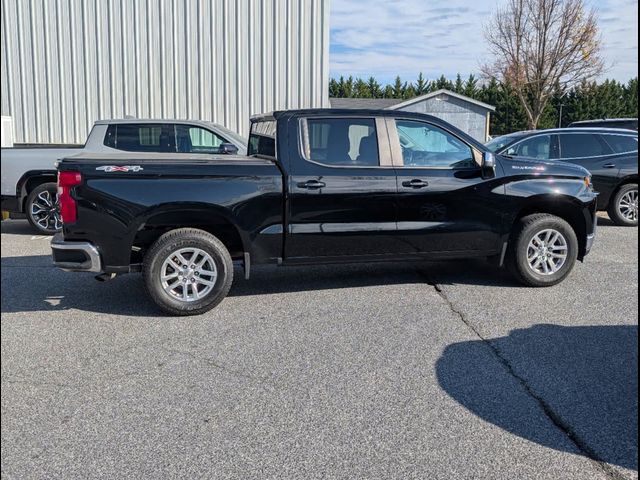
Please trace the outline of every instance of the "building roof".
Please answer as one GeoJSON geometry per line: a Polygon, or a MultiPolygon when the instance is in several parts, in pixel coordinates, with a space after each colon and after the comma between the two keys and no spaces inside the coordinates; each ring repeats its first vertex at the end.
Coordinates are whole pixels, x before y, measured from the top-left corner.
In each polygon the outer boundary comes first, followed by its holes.
{"type": "Polygon", "coordinates": [[[331,108],[340,109],[387,109],[402,102],[402,99],[382,98],[379,99],[375,98],[330,98],[330,102],[331,108]]]}
{"type": "Polygon", "coordinates": [[[469,103],[473,104],[490,111],[495,111],[496,107],[446,89],[440,89],[408,100],[385,98],[378,99],[368,98],[330,98],[331,108],[346,109],[390,109],[395,110],[402,109],[403,107],[441,96],[450,96],[469,103]]]}
{"type": "Polygon", "coordinates": [[[435,91],[416,97],[410,99],[394,105],[388,108],[395,109],[401,109],[406,106],[421,102],[432,98],[436,98],[440,96],[449,96],[473,104],[490,111],[495,111],[496,107],[455,92],[445,89],[440,89],[435,91]]]}

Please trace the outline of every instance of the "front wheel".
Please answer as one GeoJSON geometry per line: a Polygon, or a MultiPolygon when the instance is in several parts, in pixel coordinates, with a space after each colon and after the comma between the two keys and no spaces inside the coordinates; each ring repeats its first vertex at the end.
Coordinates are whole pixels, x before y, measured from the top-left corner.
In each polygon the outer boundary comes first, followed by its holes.
{"type": "Polygon", "coordinates": [[[47,235],[52,235],[60,231],[62,227],[62,223],[59,210],[59,204],[56,183],[51,182],[39,185],[30,192],[27,198],[26,205],[26,212],[28,221],[39,233],[47,235]]]}
{"type": "Polygon", "coordinates": [[[616,193],[611,201],[608,210],[609,217],[616,225],[625,226],[638,226],[638,184],[625,184],[616,193]]]}
{"type": "Polygon", "coordinates": [[[553,286],[563,281],[573,269],[577,258],[578,250],[578,241],[574,230],[564,219],[548,214],[533,214],[521,219],[512,236],[508,260],[510,269],[517,279],[526,286],[537,287],[553,286]]]}
{"type": "Polygon", "coordinates": [[[145,256],[143,264],[143,277],[146,290],[157,305],[166,312],[172,315],[196,315],[204,313],[218,305],[227,296],[233,280],[233,264],[229,252],[221,241],[209,233],[201,230],[189,228],[181,228],[166,233],[157,240],[145,256]]]}

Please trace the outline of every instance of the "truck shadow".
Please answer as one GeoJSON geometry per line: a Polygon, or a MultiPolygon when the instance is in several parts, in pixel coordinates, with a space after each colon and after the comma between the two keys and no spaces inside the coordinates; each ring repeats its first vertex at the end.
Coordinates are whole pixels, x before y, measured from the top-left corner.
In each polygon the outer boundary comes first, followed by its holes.
{"type": "Polygon", "coordinates": [[[1,222],[0,226],[0,230],[2,234],[22,235],[29,236],[34,236],[41,235],[36,229],[31,226],[27,220],[17,219],[9,219],[1,222]]]}
{"type": "MultiPolygon", "coordinates": [[[[158,308],[150,301],[144,289],[141,276],[137,274],[122,275],[111,281],[103,283],[95,281],[92,274],[65,272],[54,267],[48,255],[38,256],[3,257],[1,261],[2,273],[2,312],[52,311],[70,309],[120,315],[157,316],[162,315],[158,308]]],[[[355,288],[383,285],[428,284],[435,282],[442,284],[459,283],[514,288],[521,288],[506,273],[482,261],[449,262],[416,264],[408,263],[392,263],[314,266],[282,268],[268,266],[255,268],[249,281],[244,280],[242,270],[236,268],[234,284],[228,296],[237,297],[284,293],[355,288]]]]}
{"type": "MultiPolygon", "coordinates": [[[[504,269],[500,269],[482,260],[455,260],[439,262],[411,262],[305,266],[281,268],[264,266],[252,268],[250,281],[235,281],[229,296],[241,296],[334,289],[339,289],[386,285],[413,284],[462,284],[517,288],[522,288],[504,269]]],[[[241,278],[242,270],[235,274],[241,278]]]]}
{"type": "MultiPolygon", "coordinates": [[[[512,331],[508,336],[489,340],[493,349],[497,349],[512,369],[555,416],[554,420],[569,431],[593,458],[629,469],[638,470],[638,327],[622,325],[569,327],[542,324],[512,331]]],[[[498,375],[477,360],[487,354],[488,344],[483,341],[469,341],[449,345],[436,363],[437,378],[443,389],[460,404],[483,419],[511,433],[553,449],[580,453],[559,430],[555,434],[548,432],[551,421],[545,422],[540,420],[543,414],[542,408],[531,408],[530,396],[514,395],[514,388],[521,388],[511,375],[498,375]]]]}

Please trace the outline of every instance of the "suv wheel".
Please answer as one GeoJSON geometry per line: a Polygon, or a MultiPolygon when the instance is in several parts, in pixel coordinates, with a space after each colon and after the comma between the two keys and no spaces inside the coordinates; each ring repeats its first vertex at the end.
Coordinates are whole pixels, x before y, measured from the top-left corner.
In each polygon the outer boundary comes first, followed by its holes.
{"type": "Polygon", "coordinates": [[[229,252],[219,239],[201,229],[181,228],[166,233],[157,240],[145,256],[143,264],[143,278],[147,292],[158,306],[167,313],[174,315],[196,315],[204,313],[218,305],[227,295],[233,281],[233,264],[229,252]]]}
{"type": "Polygon", "coordinates": [[[52,235],[60,231],[62,227],[62,223],[59,210],[59,204],[56,183],[51,182],[39,185],[30,192],[27,198],[26,205],[26,212],[29,223],[42,234],[48,235],[52,235]]]}
{"type": "Polygon", "coordinates": [[[624,226],[638,226],[638,184],[626,184],[619,189],[614,196],[608,209],[609,218],[617,225],[624,226]]]}
{"type": "Polygon", "coordinates": [[[512,237],[509,255],[509,265],[512,272],[520,282],[527,286],[540,287],[556,285],[565,279],[574,267],[578,252],[578,243],[576,235],[572,228],[564,219],[548,214],[535,214],[522,218],[514,232],[512,237]]]}

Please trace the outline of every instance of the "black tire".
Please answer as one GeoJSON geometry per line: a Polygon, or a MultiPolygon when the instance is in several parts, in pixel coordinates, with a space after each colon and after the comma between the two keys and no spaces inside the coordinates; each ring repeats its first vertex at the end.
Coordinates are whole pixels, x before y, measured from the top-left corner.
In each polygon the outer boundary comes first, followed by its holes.
{"type": "Polygon", "coordinates": [[[62,230],[62,223],[60,217],[59,206],[57,198],[57,184],[53,182],[40,184],[32,190],[27,197],[25,208],[25,212],[27,219],[33,228],[43,235],[52,235],[62,230]]]}
{"type": "Polygon", "coordinates": [[[623,226],[638,226],[638,212],[637,208],[638,190],[638,183],[629,183],[621,186],[612,198],[608,207],[607,211],[610,218],[616,225],[623,226]],[[629,216],[625,216],[622,211],[623,205],[622,206],[623,199],[628,200],[629,194],[633,194],[635,191],[635,210],[632,206],[626,205],[629,216]]]}
{"type": "MultiPolygon", "coordinates": [[[[165,312],[172,315],[197,315],[207,312],[216,306],[225,298],[229,291],[233,280],[233,265],[231,257],[227,249],[221,241],[206,231],[190,228],[181,228],[164,233],[152,246],[144,257],[142,273],[146,291],[156,304],[165,312]],[[217,273],[210,290],[200,298],[187,300],[179,299],[177,295],[165,290],[161,276],[163,275],[163,266],[170,257],[175,261],[179,258],[173,255],[182,249],[198,249],[208,254],[215,267],[217,273]]],[[[192,277],[198,273],[190,271],[175,270],[181,275],[181,281],[200,281],[192,277]],[[193,275],[187,279],[189,271],[193,275]]],[[[187,284],[176,284],[175,289],[183,292],[191,290],[195,294],[194,290],[203,286],[197,283],[189,289],[187,284]]],[[[194,257],[189,258],[183,257],[190,262],[194,257]]],[[[204,281],[204,276],[199,278],[204,281]]]]}
{"type": "Polygon", "coordinates": [[[555,285],[563,281],[573,269],[577,258],[579,245],[574,229],[564,220],[551,214],[532,214],[521,219],[516,226],[512,234],[507,258],[508,266],[512,273],[523,285],[531,287],[546,287],[555,285]],[[547,230],[551,230],[560,233],[566,242],[566,258],[556,272],[544,274],[535,270],[528,260],[529,246],[536,235],[547,230]]]}

